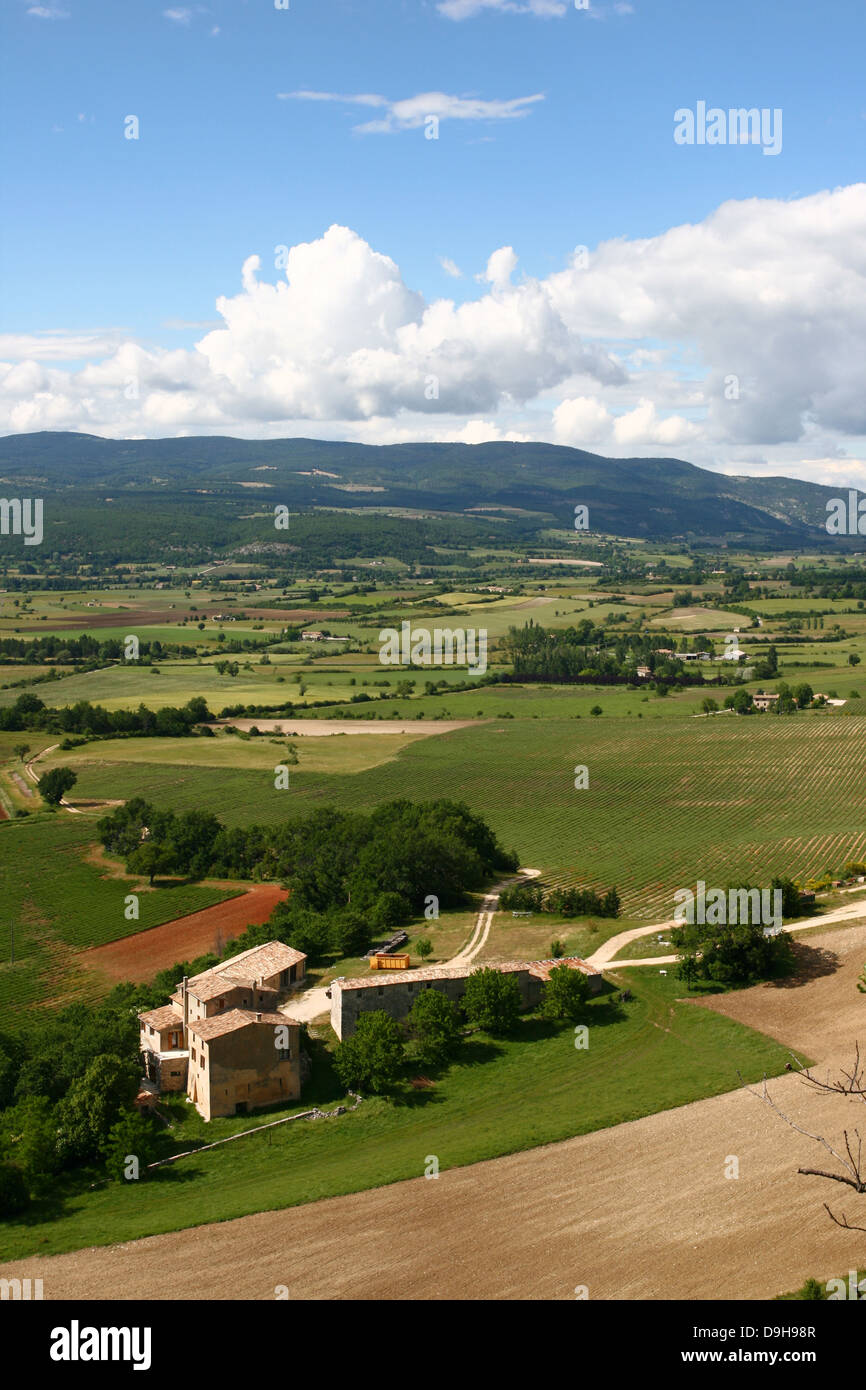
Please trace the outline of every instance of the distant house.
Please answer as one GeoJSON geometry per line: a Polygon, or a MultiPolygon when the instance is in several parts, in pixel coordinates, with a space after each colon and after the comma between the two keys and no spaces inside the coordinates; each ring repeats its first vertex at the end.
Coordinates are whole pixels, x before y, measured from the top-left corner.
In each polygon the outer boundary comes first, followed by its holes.
{"type": "Polygon", "coordinates": [[[646,665],[639,665],[636,670],[637,676],[642,679],[646,679],[650,677],[652,673],[650,667],[646,665]]]}
{"type": "Polygon", "coordinates": [[[303,641],[319,641],[324,640],[324,633],[317,630],[311,630],[307,631],[303,631],[301,635],[303,641]]]}
{"type": "Polygon", "coordinates": [[[753,696],[753,702],[754,706],[757,710],[765,712],[773,707],[780,699],[780,694],[774,694],[758,693],[753,696]]]}

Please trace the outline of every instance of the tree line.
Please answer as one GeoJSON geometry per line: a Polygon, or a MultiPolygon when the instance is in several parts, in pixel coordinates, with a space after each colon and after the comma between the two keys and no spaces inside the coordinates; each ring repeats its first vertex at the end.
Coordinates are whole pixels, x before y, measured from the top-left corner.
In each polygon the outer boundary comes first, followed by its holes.
{"type": "Polygon", "coordinates": [[[366,814],[325,808],[277,825],[226,828],[210,811],[194,810],[179,814],[136,797],[99,820],[96,830],[105,849],[124,858],[129,871],[150,875],[174,873],[197,879],[205,876],[283,881],[292,893],[290,899],[276,908],[269,923],[246,934],[246,944],[278,938],[306,953],[313,963],[331,954],[340,957],[363,954],[376,933],[400,924],[430,908],[458,904],[468,892],[482,887],[495,873],[517,869],[517,853],[505,850],[483,818],[471,812],[465,804],[447,800],[421,802],[391,801],[366,814]]]}

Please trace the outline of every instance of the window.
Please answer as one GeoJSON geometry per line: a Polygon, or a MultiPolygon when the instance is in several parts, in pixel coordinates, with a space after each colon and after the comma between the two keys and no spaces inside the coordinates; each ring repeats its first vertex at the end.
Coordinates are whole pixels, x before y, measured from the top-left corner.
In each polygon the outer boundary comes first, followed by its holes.
{"type": "Polygon", "coordinates": [[[378,995],[381,996],[384,994],[384,986],[379,986],[378,989],[378,995]]]}
{"type": "Polygon", "coordinates": [[[204,1069],[205,1061],[205,1057],[203,1052],[199,1059],[199,1067],[204,1069]]]}

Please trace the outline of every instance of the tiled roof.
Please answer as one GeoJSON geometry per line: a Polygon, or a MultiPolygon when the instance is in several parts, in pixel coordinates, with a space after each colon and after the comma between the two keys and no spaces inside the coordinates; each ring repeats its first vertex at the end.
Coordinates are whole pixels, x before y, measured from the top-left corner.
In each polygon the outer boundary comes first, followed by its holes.
{"type": "Polygon", "coordinates": [[[472,961],[465,966],[453,967],[444,966],[421,968],[409,971],[377,972],[369,977],[339,978],[332,983],[337,984],[344,990],[360,989],[437,979],[457,979],[466,978],[475,971],[481,968],[490,968],[506,973],[515,973],[529,970],[529,963],[510,962],[502,963],[472,961]]]}
{"type": "Polygon", "coordinates": [[[254,1010],[235,1009],[211,1018],[193,1022],[188,1025],[188,1032],[206,1041],[254,1024],[273,1026],[296,1025],[295,1021],[282,1014],[269,1012],[262,1012],[258,1014],[254,1010]]]}
{"type": "Polygon", "coordinates": [[[490,968],[505,973],[514,974],[525,972],[543,980],[548,979],[551,968],[564,965],[572,969],[580,970],[589,975],[596,975],[601,973],[577,956],[542,961],[506,962],[480,961],[474,960],[467,965],[459,967],[440,966],[390,973],[377,973],[368,977],[341,978],[334,981],[343,991],[368,989],[378,986],[394,985],[440,979],[456,979],[467,978],[475,971],[481,968],[490,968]]]}
{"type": "Polygon", "coordinates": [[[246,977],[248,972],[256,978],[272,975],[307,959],[305,954],[279,941],[272,941],[245,951],[213,968],[223,972],[243,964],[243,971],[246,977]]]}
{"type": "Polygon", "coordinates": [[[581,958],[575,957],[563,957],[548,960],[532,962],[529,966],[530,973],[534,976],[543,980],[548,980],[552,969],[562,966],[566,966],[570,969],[581,971],[588,975],[597,975],[601,973],[581,958]]]}
{"type": "Polygon", "coordinates": [[[240,985],[251,987],[260,979],[274,975],[306,960],[305,954],[278,941],[274,941],[247,950],[190,979],[188,983],[190,992],[197,998],[205,1001],[240,985]]]}
{"type": "Polygon", "coordinates": [[[183,1016],[181,1011],[173,1003],[138,1015],[140,1022],[147,1024],[158,1030],[163,1030],[172,1026],[182,1025],[183,1016]]]}

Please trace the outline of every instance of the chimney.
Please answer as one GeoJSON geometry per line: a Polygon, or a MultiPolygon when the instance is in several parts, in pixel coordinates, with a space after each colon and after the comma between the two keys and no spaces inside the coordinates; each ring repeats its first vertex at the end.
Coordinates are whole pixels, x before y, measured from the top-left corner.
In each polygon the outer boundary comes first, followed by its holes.
{"type": "Polygon", "coordinates": [[[256,1012],[254,1016],[257,1023],[260,1023],[262,1020],[262,1012],[256,1012]]]}
{"type": "Polygon", "coordinates": [[[184,1033],[186,1034],[188,1023],[188,977],[184,975],[181,986],[183,1010],[183,1019],[184,1033]]]}

